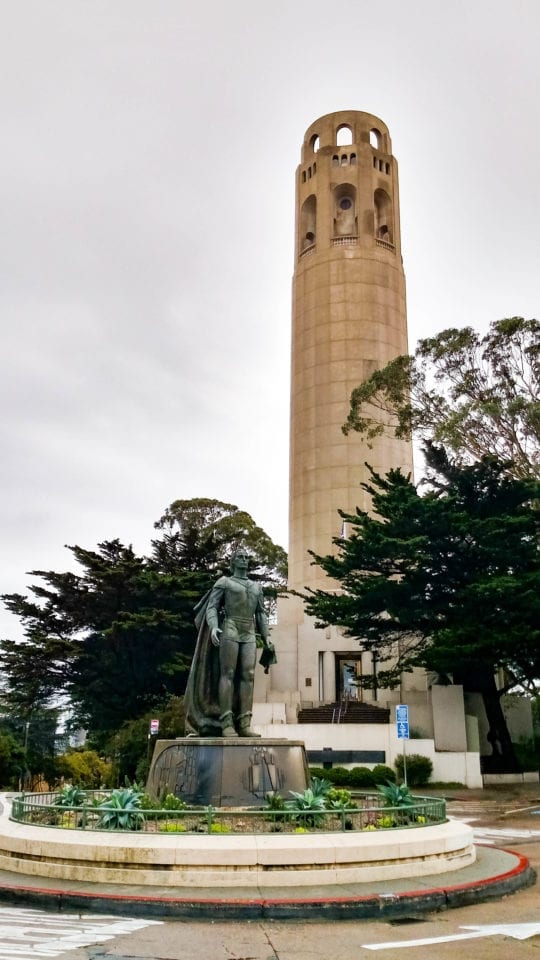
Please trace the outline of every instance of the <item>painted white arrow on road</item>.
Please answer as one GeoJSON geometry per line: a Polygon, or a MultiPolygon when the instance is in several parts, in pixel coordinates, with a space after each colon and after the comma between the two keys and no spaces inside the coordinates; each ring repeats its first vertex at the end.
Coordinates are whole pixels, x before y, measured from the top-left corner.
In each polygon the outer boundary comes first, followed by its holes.
{"type": "Polygon", "coordinates": [[[420,946],[499,935],[521,940],[540,935],[540,922],[531,923],[476,926],[463,926],[458,929],[470,931],[466,933],[421,939],[370,944],[362,945],[366,949],[374,950],[420,946]]]}

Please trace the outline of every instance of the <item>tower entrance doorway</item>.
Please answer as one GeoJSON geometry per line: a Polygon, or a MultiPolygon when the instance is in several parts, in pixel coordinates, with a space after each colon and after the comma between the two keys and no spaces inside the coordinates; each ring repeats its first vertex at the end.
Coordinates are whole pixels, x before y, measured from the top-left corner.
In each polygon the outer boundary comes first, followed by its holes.
{"type": "Polygon", "coordinates": [[[362,700],[362,689],[358,682],[362,675],[362,669],[361,654],[347,653],[336,653],[336,699],[340,701],[345,700],[362,700]]]}

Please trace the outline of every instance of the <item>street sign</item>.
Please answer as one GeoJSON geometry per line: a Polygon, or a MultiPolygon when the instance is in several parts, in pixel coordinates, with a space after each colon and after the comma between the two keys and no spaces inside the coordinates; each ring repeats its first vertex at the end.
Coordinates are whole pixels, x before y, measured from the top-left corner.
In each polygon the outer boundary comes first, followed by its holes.
{"type": "Polygon", "coordinates": [[[397,733],[398,739],[409,739],[409,726],[408,705],[401,704],[396,706],[396,717],[397,733]]]}
{"type": "Polygon", "coordinates": [[[150,735],[156,735],[159,731],[159,719],[151,719],[150,722],[150,735]]]}

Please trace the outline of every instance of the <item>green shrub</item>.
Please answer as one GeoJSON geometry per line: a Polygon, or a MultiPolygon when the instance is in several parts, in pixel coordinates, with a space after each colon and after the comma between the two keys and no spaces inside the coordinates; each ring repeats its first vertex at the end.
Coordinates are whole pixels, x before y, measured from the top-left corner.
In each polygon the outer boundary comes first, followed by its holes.
{"type": "Polygon", "coordinates": [[[348,785],[350,782],[351,771],[341,766],[337,766],[326,772],[326,778],[333,784],[340,786],[348,785]]]}
{"type": "Polygon", "coordinates": [[[371,771],[371,775],[373,779],[373,783],[377,785],[389,782],[395,782],[396,778],[396,774],[394,770],[385,764],[376,764],[371,771]]]}
{"type": "Polygon", "coordinates": [[[89,789],[95,789],[104,785],[111,786],[112,772],[112,765],[101,758],[95,750],[81,749],[83,750],[71,750],[57,757],[56,762],[58,775],[81,787],[89,789]]]}
{"type": "Polygon", "coordinates": [[[287,814],[280,811],[286,811],[286,800],[278,793],[268,792],[265,797],[266,803],[265,810],[273,812],[273,815],[266,818],[275,824],[278,823],[285,822],[288,818],[287,814]]]}
{"type": "MultiPolygon", "coordinates": [[[[412,754],[406,757],[407,783],[411,786],[420,786],[428,783],[433,770],[433,765],[431,760],[427,757],[417,754],[412,754]]],[[[395,761],[395,766],[399,779],[404,780],[404,770],[403,755],[399,754],[395,761]]]]}
{"type": "Polygon", "coordinates": [[[531,737],[513,743],[515,753],[519,766],[522,771],[538,771],[540,768],[540,739],[531,737]]]}
{"type": "Polygon", "coordinates": [[[348,783],[355,788],[366,788],[373,787],[375,783],[372,772],[369,768],[361,766],[357,767],[354,767],[349,773],[348,783]]]}
{"type": "Polygon", "coordinates": [[[161,810],[172,811],[183,810],[187,809],[187,803],[180,798],[169,792],[164,798],[161,804],[161,810]]]}
{"type": "Polygon", "coordinates": [[[210,833],[215,834],[226,834],[231,832],[231,828],[226,824],[222,822],[213,822],[210,827],[210,833]]]}
{"type": "Polygon", "coordinates": [[[177,823],[168,823],[159,825],[159,832],[172,833],[178,833],[185,832],[186,828],[183,824],[177,823]]]}
{"type": "Polygon", "coordinates": [[[377,819],[376,823],[376,827],[380,829],[387,829],[396,827],[396,822],[394,818],[388,815],[386,815],[377,819]]]}
{"type": "MultiPolygon", "coordinates": [[[[347,769],[341,766],[337,766],[329,769],[316,768],[312,768],[310,772],[312,779],[321,778],[328,781],[335,786],[342,787],[369,788],[374,786],[375,782],[371,771],[366,766],[360,766],[347,769]]],[[[385,768],[389,770],[389,778],[395,778],[395,774],[389,768],[385,768]]]]}
{"type": "Polygon", "coordinates": [[[352,800],[352,796],[350,790],[343,788],[332,787],[328,792],[326,796],[326,802],[328,809],[339,811],[353,808],[357,806],[352,800]]]}

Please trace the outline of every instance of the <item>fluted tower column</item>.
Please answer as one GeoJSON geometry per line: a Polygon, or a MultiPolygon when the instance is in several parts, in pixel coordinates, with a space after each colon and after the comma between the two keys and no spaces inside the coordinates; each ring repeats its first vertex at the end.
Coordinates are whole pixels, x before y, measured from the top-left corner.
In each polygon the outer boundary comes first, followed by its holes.
{"type": "Polygon", "coordinates": [[[321,569],[310,565],[309,548],[320,554],[331,552],[332,537],[342,533],[338,510],[370,506],[358,483],[366,478],[365,460],[382,473],[396,466],[412,471],[411,444],[381,437],[370,450],[354,433],[345,438],[341,428],[347,417],[351,391],[370,374],[407,349],[405,282],[401,254],[398,171],[387,126],[374,115],[356,111],[341,111],[321,117],[306,132],[296,176],[296,236],[293,290],[289,545],[289,585],[294,589],[329,585],[321,569]]]}

